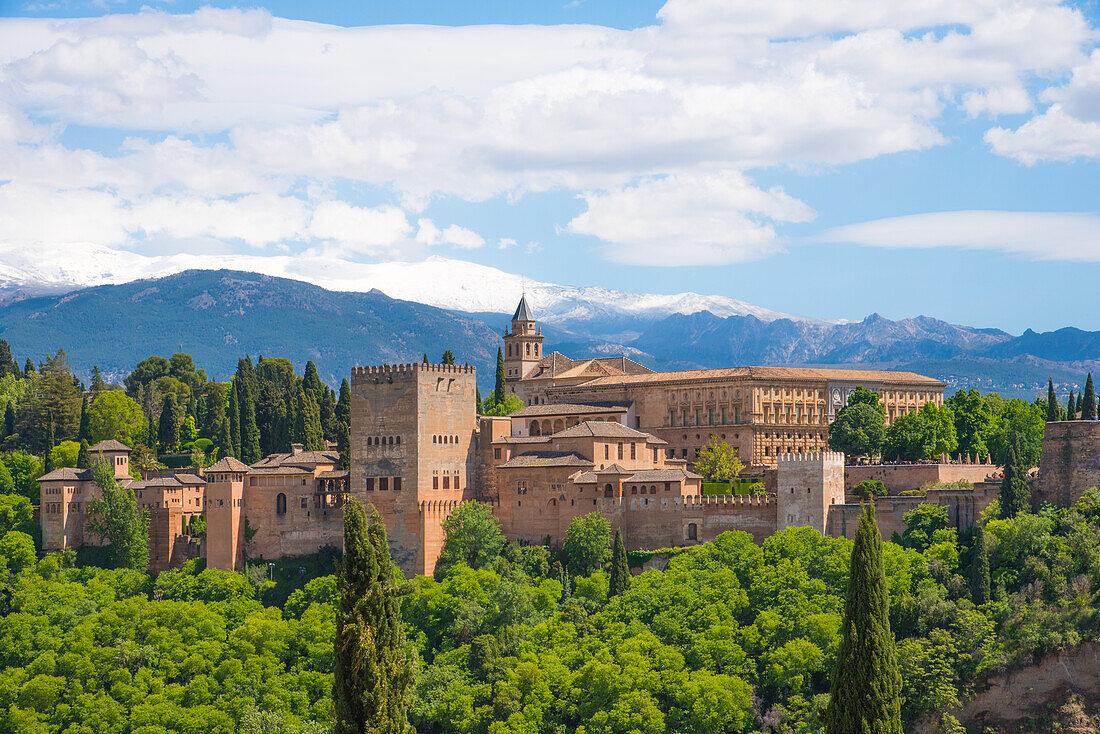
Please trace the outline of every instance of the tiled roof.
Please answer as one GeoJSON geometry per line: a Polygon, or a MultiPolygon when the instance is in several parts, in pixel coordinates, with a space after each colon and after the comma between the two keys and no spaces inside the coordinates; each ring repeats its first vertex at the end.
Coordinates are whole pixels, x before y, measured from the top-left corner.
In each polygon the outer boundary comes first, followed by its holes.
{"type": "Polygon", "coordinates": [[[145,489],[157,487],[164,487],[179,488],[184,485],[174,477],[162,477],[136,481],[131,485],[135,489],[145,489]]]}
{"type": "Polygon", "coordinates": [[[615,414],[627,412],[629,406],[604,404],[599,405],[568,403],[559,403],[557,404],[540,404],[526,407],[511,414],[512,418],[522,418],[552,416],[561,416],[581,414],[615,414]]]}
{"type": "Polygon", "coordinates": [[[504,436],[493,440],[494,443],[515,444],[526,444],[549,443],[550,436],[504,436]]]}
{"type": "Polygon", "coordinates": [[[703,478],[699,475],[681,468],[666,468],[664,469],[655,469],[639,471],[630,476],[626,481],[631,482],[653,482],[680,481],[686,479],[699,479],[703,478]]]}
{"type": "Polygon", "coordinates": [[[249,469],[249,475],[309,475],[313,473],[306,468],[293,466],[268,466],[264,467],[254,466],[249,469]]]}
{"type": "Polygon", "coordinates": [[[334,479],[349,478],[349,470],[331,470],[329,471],[322,472],[317,475],[317,479],[334,479]]]}
{"type": "Polygon", "coordinates": [[[190,485],[205,484],[206,480],[194,474],[188,473],[175,474],[175,479],[180,483],[186,485],[190,485]]]}
{"type": "Polygon", "coordinates": [[[223,458],[210,467],[206,469],[206,473],[224,473],[228,472],[237,473],[249,473],[250,467],[237,459],[233,457],[228,456],[223,458]]]}
{"type": "Polygon", "coordinates": [[[669,384],[738,378],[750,379],[867,381],[894,384],[917,384],[930,387],[944,386],[941,381],[915,373],[886,371],[753,366],[745,367],[693,370],[601,377],[584,383],[581,387],[612,386],[623,384],[669,384]]]}
{"type": "Polygon", "coordinates": [[[62,467],[48,473],[38,478],[37,481],[41,482],[50,481],[83,481],[92,479],[92,472],[89,470],[84,470],[67,467],[62,467]]]}
{"type": "Polygon", "coordinates": [[[593,462],[574,452],[530,452],[515,456],[497,467],[500,468],[562,467],[591,467],[593,462]]]}
{"type": "Polygon", "coordinates": [[[598,475],[614,474],[619,475],[628,475],[633,472],[624,468],[616,463],[614,463],[595,472],[598,475]]]}
{"type": "Polygon", "coordinates": [[[539,361],[537,369],[524,380],[557,378],[562,379],[588,376],[594,378],[606,376],[644,374],[652,372],[648,368],[626,357],[611,357],[575,360],[565,356],[558,352],[552,352],[539,361]]]}
{"type": "Polygon", "coordinates": [[[576,425],[553,434],[551,438],[607,437],[614,438],[656,439],[648,434],[628,427],[614,421],[584,421],[576,425]]]}
{"type": "Polygon", "coordinates": [[[524,293],[524,295],[521,295],[521,299],[512,318],[513,321],[534,321],[533,311],[529,307],[527,302],[524,293]]]}
{"type": "Polygon", "coordinates": [[[113,452],[118,451],[131,452],[131,448],[128,446],[116,440],[110,439],[99,442],[88,450],[94,452],[113,452]]]}
{"type": "Polygon", "coordinates": [[[287,453],[279,453],[268,455],[251,466],[258,468],[281,466],[315,466],[319,464],[338,464],[340,460],[339,454],[334,451],[304,451],[297,454],[287,453]]]}

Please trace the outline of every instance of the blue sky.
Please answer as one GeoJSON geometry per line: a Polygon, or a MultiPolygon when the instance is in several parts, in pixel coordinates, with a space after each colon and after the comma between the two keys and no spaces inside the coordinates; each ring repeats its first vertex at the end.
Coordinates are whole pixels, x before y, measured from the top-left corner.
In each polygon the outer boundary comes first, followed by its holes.
{"type": "Polygon", "coordinates": [[[893,319],[921,314],[1016,332],[1073,326],[1100,330],[1096,294],[1100,280],[1100,60],[1095,3],[1059,4],[1043,0],[928,2],[817,0],[521,3],[507,2],[127,3],[0,2],[0,130],[0,264],[58,279],[60,260],[92,258],[98,278],[118,280],[223,257],[319,259],[353,264],[440,256],[480,263],[542,281],[661,293],[687,291],[727,295],[788,313],[857,319],[875,311],[893,319]]]}

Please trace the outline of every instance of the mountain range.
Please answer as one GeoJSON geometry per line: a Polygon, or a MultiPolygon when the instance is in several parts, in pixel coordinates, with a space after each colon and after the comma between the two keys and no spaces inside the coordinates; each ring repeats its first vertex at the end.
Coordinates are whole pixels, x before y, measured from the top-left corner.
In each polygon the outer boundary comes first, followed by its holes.
{"type": "Polygon", "coordinates": [[[356,364],[418,360],[425,352],[435,360],[446,348],[478,368],[483,388],[491,383],[497,346],[519,294],[525,292],[543,326],[547,351],[555,349],[575,357],[626,354],[658,370],[753,364],[858,365],[915,370],[945,380],[952,388],[971,387],[1029,396],[1044,388],[1048,375],[1065,390],[1082,382],[1086,370],[1100,371],[1100,333],[1071,329],[1014,336],[1000,330],[957,325],[924,316],[893,321],[874,313],[857,323],[790,316],[725,297],[689,294],[662,296],[538,283],[483,266],[436,257],[420,263],[386,263],[331,277],[313,272],[312,280],[355,283],[355,290],[331,290],[300,280],[235,270],[188,270],[161,277],[77,289],[72,281],[42,279],[51,275],[0,268],[0,285],[7,289],[8,300],[0,306],[0,335],[12,344],[15,354],[38,358],[63,346],[79,374],[86,375],[94,364],[119,379],[145,356],[186,351],[213,377],[226,377],[243,354],[285,356],[299,365],[313,359],[326,382],[337,383],[356,364]]]}

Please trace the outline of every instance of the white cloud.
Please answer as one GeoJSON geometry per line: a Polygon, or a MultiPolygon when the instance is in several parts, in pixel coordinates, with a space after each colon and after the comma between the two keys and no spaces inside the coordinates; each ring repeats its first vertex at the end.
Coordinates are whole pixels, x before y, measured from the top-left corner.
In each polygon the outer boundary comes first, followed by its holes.
{"type": "Polygon", "coordinates": [[[518,242],[514,239],[505,237],[498,240],[497,245],[498,249],[508,249],[517,246],[518,242]]]}
{"type": "Polygon", "coordinates": [[[985,211],[956,211],[911,215],[871,221],[829,229],[816,239],[821,242],[836,243],[850,243],[881,248],[933,248],[948,247],[1000,251],[1024,256],[1037,260],[1062,260],[1100,263],[1100,215],[1083,213],[985,211]]]}
{"type": "Polygon", "coordinates": [[[340,251],[378,254],[399,246],[484,247],[482,235],[458,226],[407,220],[440,195],[475,202],[555,189],[583,192],[589,207],[567,229],[599,237],[610,259],[666,264],[665,246],[685,248],[679,263],[729,262],[759,256],[780,247],[775,222],[804,221],[810,210],[781,191],[759,191],[742,172],[774,165],[812,169],[943,144],[940,122],[944,109],[957,106],[971,116],[1026,113],[1032,106],[1025,86],[1074,71],[1071,82],[1036,97],[1052,107],[1017,130],[992,129],[986,138],[995,151],[1026,161],[1096,154],[1099,62],[1082,51],[1096,36],[1080,12],[1053,0],[830,1],[778,0],[670,0],[658,15],[659,25],[627,31],[591,26],[388,26],[349,28],[275,18],[266,12],[204,9],[182,16],[152,11],[90,19],[0,19],[0,179],[60,194],[78,191],[92,230],[109,236],[205,237],[273,248],[295,240],[340,251]],[[67,147],[56,131],[75,123],[168,133],[135,135],[110,154],[67,147]],[[330,192],[348,181],[382,189],[400,206],[371,208],[337,200],[330,192]]]}
{"type": "Polygon", "coordinates": [[[766,191],[757,188],[740,173],[728,172],[698,176],[680,175],[644,180],[635,185],[606,192],[590,192],[583,195],[588,209],[573,219],[567,227],[571,232],[595,236],[609,244],[611,258],[620,262],[649,265],[690,265],[737,262],[760,258],[779,250],[779,242],[770,221],[805,222],[816,216],[811,208],[777,188],[766,191]]]}

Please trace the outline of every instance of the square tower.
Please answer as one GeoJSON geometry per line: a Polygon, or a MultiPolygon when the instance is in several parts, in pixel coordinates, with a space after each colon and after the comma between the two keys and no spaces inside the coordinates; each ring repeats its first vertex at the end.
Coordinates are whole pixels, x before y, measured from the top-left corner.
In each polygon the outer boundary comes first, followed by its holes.
{"type": "Polygon", "coordinates": [[[777,458],[777,532],[789,527],[810,526],[824,534],[830,506],[844,503],[844,454],[835,452],[800,454],[781,454],[777,458]]]}
{"type": "MultiPolygon", "coordinates": [[[[503,335],[506,382],[512,382],[526,378],[534,372],[543,357],[542,345],[544,337],[523,295],[511,320],[511,330],[503,335]]],[[[511,391],[515,393],[514,386],[511,391]]]]}
{"type": "Polygon", "coordinates": [[[206,470],[205,509],[207,524],[206,554],[208,567],[223,570],[240,570],[244,563],[244,481],[251,467],[232,457],[224,457],[206,470]]]}
{"type": "Polygon", "coordinates": [[[469,365],[409,364],[354,368],[352,376],[349,492],[368,505],[373,505],[386,521],[391,557],[406,573],[431,574],[443,540],[441,523],[455,505],[476,495],[472,486],[476,464],[476,370],[469,365]]]}

